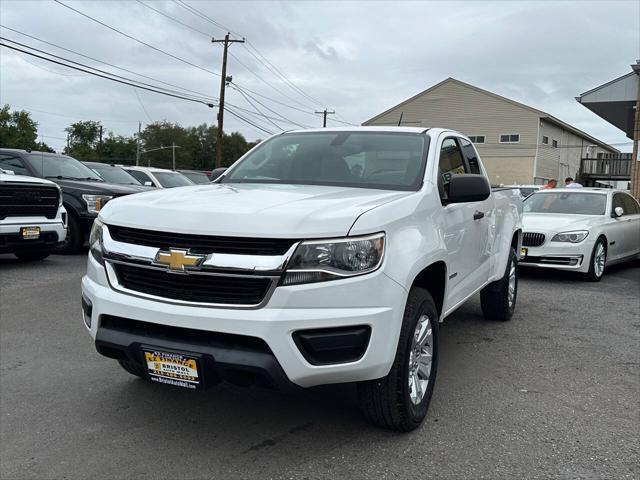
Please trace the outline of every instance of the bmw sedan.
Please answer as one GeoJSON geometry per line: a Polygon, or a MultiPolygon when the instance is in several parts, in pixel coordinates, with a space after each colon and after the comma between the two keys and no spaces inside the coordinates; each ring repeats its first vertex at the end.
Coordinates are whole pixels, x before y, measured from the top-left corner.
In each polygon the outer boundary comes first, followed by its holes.
{"type": "Polygon", "coordinates": [[[588,280],[599,281],[602,277],[606,266],[640,257],[640,206],[634,198],[624,191],[608,189],[588,188],[580,189],[557,189],[541,190],[528,197],[524,202],[523,237],[520,266],[527,267],[552,268],[582,272],[588,280]]]}

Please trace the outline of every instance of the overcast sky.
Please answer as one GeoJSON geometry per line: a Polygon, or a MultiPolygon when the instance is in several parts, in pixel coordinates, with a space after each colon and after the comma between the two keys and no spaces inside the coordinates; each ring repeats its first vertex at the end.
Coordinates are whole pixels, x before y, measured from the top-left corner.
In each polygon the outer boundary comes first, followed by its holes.
{"type": "MultiPolygon", "coordinates": [[[[640,1],[534,2],[274,2],[212,2],[184,0],[211,19],[242,36],[309,97],[303,96],[253,57],[249,45],[233,44],[227,72],[235,83],[267,97],[254,96],[267,107],[297,124],[320,126],[322,119],[312,113],[325,105],[339,114],[331,117],[357,124],[450,76],[545,111],[627,152],[632,148],[624,134],[577,103],[574,96],[630,71],[629,65],[640,57],[640,1]],[[273,100],[298,108],[294,110],[273,100]]],[[[58,150],[64,146],[65,128],[72,121],[84,119],[100,120],[108,131],[129,135],[137,129],[137,124],[166,119],[187,126],[215,122],[215,111],[201,104],[170,98],[74,71],[0,47],[0,102],[31,111],[46,142],[58,150]]],[[[0,24],[16,30],[143,75],[218,98],[220,77],[172,58],[95,23],[51,0],[33,1],[0,1],[0,24]]],[[[221,38],[225,31],[173,1],[142,1],[201,32],[194,31],[134,1],[63,1],[72,7],[187,62],[215,72],[220,72],[222,48],[202,33],[221,38]]],[[[157,83],[83,58],[2,28],[2,36],[58,55],[149,83],[157,83]]],[[[264,134],[226,114],[224,131],[241,131],[248,139],[265,138],[264,134]]],[[[252,108],[237,90],[227,89],[227,100],[240,108],[252,108]]],[[[276,127],[262,119],[263,128],[275,131],[276,127]]],[[[276,116],[257,104],[266,115],[276,116]]]]}

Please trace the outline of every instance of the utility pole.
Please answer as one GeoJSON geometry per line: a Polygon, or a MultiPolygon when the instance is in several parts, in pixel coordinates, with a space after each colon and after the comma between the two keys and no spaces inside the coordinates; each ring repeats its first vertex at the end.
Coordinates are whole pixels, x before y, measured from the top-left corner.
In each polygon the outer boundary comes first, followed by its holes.
{"type": "Polygon", "coordinates": [[[219,108],[217,118],[216,156],[215,161],[215,167],[220,169],[222,161],[222,145],[223,127],[224,107],[225,89],[227,82],[231,82],[231,77],[226,77],[227,55],[229,44],[236,43],[244,43],[246,39],[238,40],[229,40],[230,33],[227,33],[223,40],[212,38],[212,43],[223,43],[223,55],[220,87],[219,108]]]}
{"type": "Polygon", "coordinates": [[[172,168],[175,172],[176,166],[175,151],[176,147],[175,142],[173,142],[172,145],[172,168]]]}
{"type": "Polygon", "coordinates": [[[100,161],[102,157],[103,145],[103,129],[102,125],[100,125],[99,132],[99,157],[100,161]]]}
{"type": "Polygon", "coordinates": [[[326,128],[327,122],[327,115],[331,114],[335,114],[335,111],[328,111],[326,108],[322,111],[315,111],[316,114],[323,114],[323,128],[326,128]]]}
{"type": "Polygon", "coordinates": [[[140,146],[141,126],[141,122],[139,122],[138,133],[137,142],[136,161],[136,166],[139,166],[140,154],[140,146]]]}

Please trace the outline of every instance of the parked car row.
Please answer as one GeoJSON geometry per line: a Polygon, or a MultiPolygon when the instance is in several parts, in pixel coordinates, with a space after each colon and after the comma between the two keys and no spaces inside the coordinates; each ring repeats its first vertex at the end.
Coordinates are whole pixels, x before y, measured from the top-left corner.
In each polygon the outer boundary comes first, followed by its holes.
{"type": "Polygon", "coordinates": [[[21,260],[44,258],[55,249],[61,253],[76,253],[87,241],[94,220],[103,206],[112,199],[158,188],[168,188],[204,183],[202,176],[209,182],[207,175],[201,172],[179,171],[144,167],[127,167],[94,162],[82,162],[63,154],[13,149],[0,149],[0,167],[3,173],[0,182],[0,253],[15,253],[21,260]],[[53,188],[57,191],[56,198],[60,205],[60,214],[46,209],[54,195],[44,194],[53,188]],[[39,214],[42,209],[48,211],[44,218],[39,214]],[[190,173],[195,182],[185,175],[190,173]],[[60,225],[64,225],[62,234],[60,225]]]}

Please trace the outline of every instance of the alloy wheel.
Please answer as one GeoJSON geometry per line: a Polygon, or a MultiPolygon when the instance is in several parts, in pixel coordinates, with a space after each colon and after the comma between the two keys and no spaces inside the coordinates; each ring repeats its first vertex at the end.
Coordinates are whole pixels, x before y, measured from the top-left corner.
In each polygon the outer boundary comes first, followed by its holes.
{"type": "Polygon", "coordinates": [[[433,355],[433,333],[430,319],[428,315],[424,314],[418,320],[413,337],[411,349],[410,349],[408,382],[410,398],[413,404],[418,405],[423,399],[427,391],[431,375],[433,355]]]}

